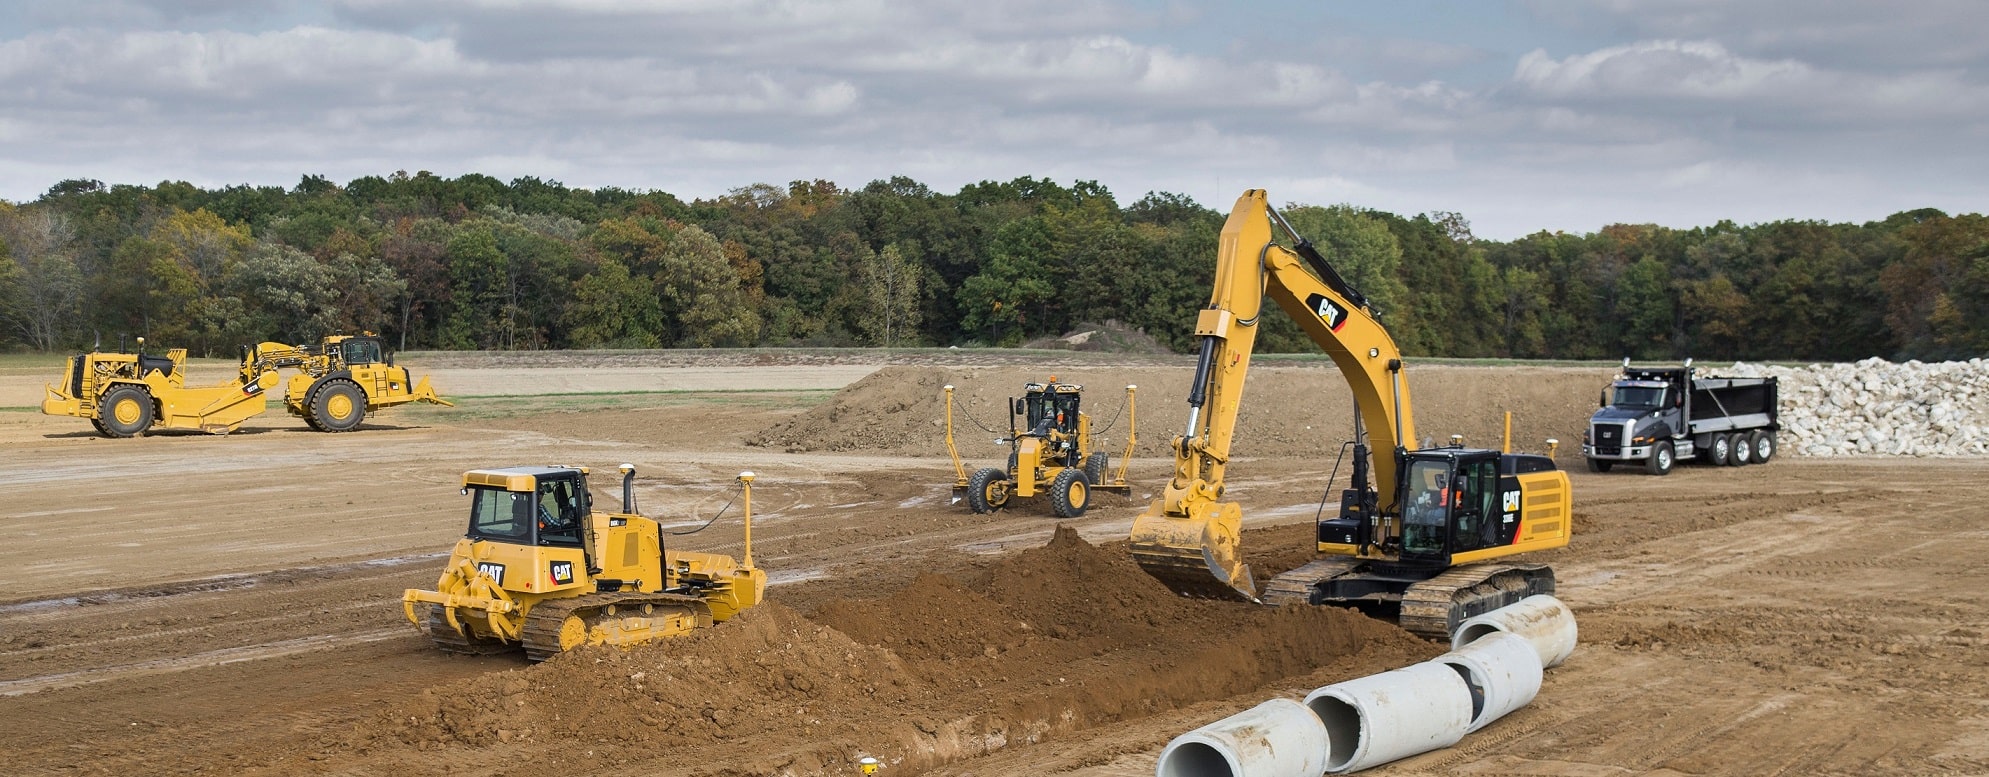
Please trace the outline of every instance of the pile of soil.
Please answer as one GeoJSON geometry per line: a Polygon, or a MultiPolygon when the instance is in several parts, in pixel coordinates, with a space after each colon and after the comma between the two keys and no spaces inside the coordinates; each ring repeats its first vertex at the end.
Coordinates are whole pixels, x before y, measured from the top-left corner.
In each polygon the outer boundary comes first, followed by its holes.
{"type": "Polygon", "coordinates": [[[1103,323],[1084,323],[1059,337],[1048,337],[1024,343],[1022,347],[1030,349],[1062,350],[1109,353],[1166,354],[1172,353],[1155,338],[1141,330],[1116,321],[1109,320],[1103,323]]]}
{"type": "Polygon", "coordinates": [[[541,664],[435,687],[334,744],[385,760],[412,749],[432,763],[436,751],[516,752],[510,774],[550,774],[661,748],[693,754],[699,748],[751,741],[759,758],[702,772],[717,775],[824,773],[847,767],[863,754],[878,756],[907,774],[1007,747],[1249,691],[1284,680],[1317,676],[1321,684],[1393,668],[1441,653],[1441,647],[1349,610],[1319,607],[1272,608],[1179,598],[1141,571],[1121,549],[1095,547],[1061,526],[1048,545],[1005,558],[968,580],[927,573],[881,599],[833,601],[809,616],[770,601],[710,630],[638,649],[582,649],[541,664]]]}
{"type": "MultiPolygon", "coordinates": [[[[1091,416],[1098,447],[1116,457],[1122,454],[1130,430],[1124,386],[1137,384],[1138,438],[1135,456],[1164,457],[1186,418],[1186,395],[1194,373],[1191,367],[1047,365],[1043,368],[985,367],[887,367],[841,390],[830,401],[748,437],[748,444],[794,451],[868,451],[931,456],[946,456],[944,385],[955,385],[954,429],[961,456],[973,460],[1002,461],[1007,452],[991,440],[1008,432],[1007,398],[1020,396],[1023,383],[1050,379],[1085,385],[1084,412],[1091,416]]],[[[1544,452],[1547,437],[1560,440],[1559,458],[1578,462],[1581,434],[1610,373],[1593,368],[1414,366],[1408,372],[1418,443],[1444,444],[1452,434],[1461,434],[1469,446],[1498,447],[1503,434],[1504,412],[1512,411],[1514,450],[1544,452]]],[[[1243,457],[1332,457],[1353,434],[1351,396],[1343,377],[1327,362],[1255,365],[1248,376],[1232,454],[1243,457]]]]}

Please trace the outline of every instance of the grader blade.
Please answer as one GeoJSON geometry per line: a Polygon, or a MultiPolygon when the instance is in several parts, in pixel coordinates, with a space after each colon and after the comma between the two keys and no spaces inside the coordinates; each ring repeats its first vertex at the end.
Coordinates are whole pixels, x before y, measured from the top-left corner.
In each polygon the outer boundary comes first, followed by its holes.
{"type": "Polygon", "coordinates": [[[1195,598],[1257,601],[1251,569],[1241,559],[1238,531],[1239,516],[1227,513],[1205,518],[1176,518],[1153,514],[1158,511],[1150,510],[1135,519],[1130,536],[1130,552],[1142,569],[1179,594],[1195,598]]]}

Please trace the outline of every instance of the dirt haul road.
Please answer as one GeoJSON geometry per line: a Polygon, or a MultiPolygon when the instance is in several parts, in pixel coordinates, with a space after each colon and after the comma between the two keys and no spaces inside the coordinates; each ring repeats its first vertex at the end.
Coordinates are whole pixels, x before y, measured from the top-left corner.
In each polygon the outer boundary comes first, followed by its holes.
{"type": "MultiPolygon", "coordinates": [[[[1127,382],[1141,386],[1136,500],[1108,496],[1062,531],[1041,504],[978,517],[946,502],[953,473],[941,445],[939,385],[960,385],[963,452],[979,467],[1003,455],[976,425],[1001,425],[1000,400],[1044,373],[1000,358],[936,356],[888,366],[861,358],[756,365],[752,391],[473,398],[456,410],[395,409],[356,434],[324,435],[274,414],[227,438],[172,433],[121,441],[97,439],[80,420],[0,412],[0,728],[6,773],[843,775],[874,754],[896,775],[1145,775],[1170,737],[1267,699],[1429,658],[1444,648],[1335,608],[1268,609],[1176,599],[1133,567],[1117,542],[1168,469],[1160,455],[1179,422],[1189,369],[1178,361],[1069,356],[1058,377],[1088,384],[1087,405],[1101,426],[1117,415],[1127,382]],[[643,508],[690,528],[725,505],[737,471],[756,470],[754,554],[775,580],[767,605],[694,637],[632,651],[587,650],[531,667],[520,658],[442,656],[400,616],[399,591],[429,585],[462,524],[461,470],[519,463],[579,463],[595,467],[597,498],[614,503],[613,465],[637,464],[643,508]],[[823,386],[869,374],[832,397],[823,386]]],[[[1976,774],[1989,772],[1989,617],[1983,613],[1989,486],[1980,459],[1781,460],[1753,468],[1682,467],[1667,478],[1576,472],[1576,542],[1547,555],[1581,624],[1582,648],[1548,677],[1537,701],[1455,747],[1381,768],[1373,774],[1976,774]]],[[[1308,558],[1310,524],[1350,416],[1339,379],[1326,368],[1274,364],[1253,372],[1229,491],[1246,509],[1246,551],[1262,579],[1308,558]]],[[[1514,409],[1520,447],[1552,434],[1572,445],[1607,369],[1411,368],[1421,436],[1494,443],[1498,410],[1514,409]]],[[[482,393],[536,394],[533,369],[589,367],[600,387],[659,380],[652,364],[573,363],[542,355],[527,363],[486,363],[482,393]]],[[[738,554],[741,528],[728,518],[678,546],[738,554]]],[[[1116,456],[1126,427],[1123,417],[1105,435],[1116,456]]],[[[436,368],[480,369],[470,358],[436,368]]]]}

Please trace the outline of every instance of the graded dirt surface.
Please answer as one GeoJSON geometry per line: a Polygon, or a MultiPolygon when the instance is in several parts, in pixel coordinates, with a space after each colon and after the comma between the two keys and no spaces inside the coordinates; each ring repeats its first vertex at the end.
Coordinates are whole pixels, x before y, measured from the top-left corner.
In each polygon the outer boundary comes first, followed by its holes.
{"type": "MultiPolygon", "coordinates": [[[[457,409],[394,408],[351,434],[317,434],[277,411],[224,438],[191,433],[101,440],[80,420],[0,411],[0,722],[0,771],[16,774],[846,775],[863,754],[886,760],[886,775],[1148,775],[1171,737],[1266,700],[1431,658],[1445,649],[1349,611],[1180,600],[1133,567],[1118,540],[1166,475],[1165,445],[1183,419],[1189,368],[1182,359],[988,354],[832,355],[723,352],[707,355],[423,356],[412,365],[476,385],[457,409]],[[729,503],[738,471],[755,470],[753,556],[773,577],[768,604],[695,636],[633,650],[583,650],[534,666],[517,656],[445,656],[400,615],[401,589],[430,586],[463,524],[462,470],[532,462],[592,465],[597,499],[618,502],[614,465],[635,463],[644,511],[690,529],[729,503]],[[997,463],[1002,400],[1049,373],[1087,386],[1086,403],[1116,460],[1125,442],[1124,385],[1139,384],[1133,499],[1102,495],[1085,518],[1060,523],[1028,501],[984,517],[950,504],[940,385],[957,385],[959,441],[969,469],[997,463]],[[582,396],[541,369],[623,390],[582,396]]],[[[1577,537],[1569,548],[1544,554],[1579,622],[1582,645],[1528,706],[1452,747],[1370,771],[1390,775],[1978,774],[1989,772],[1989,622],[1979,593],[1989,586],[1988,481],[1982,459],[1780,459],[1759,467],[1682,466],[1668,477],[1574,471],[1577,537]]],[[[1260,580],[1309,559],[1311,523],[1332,469],[1352,413],[1337,374],[1315,362],[1266,364],[1252,373],[1227,493],[1245,508],[1245,551],[1260,580]]],[[[1497,444],[1500,410],[1514,411],[1515,448],[1558,436],[1565,468],[1607,369],[1412,366],[1419,437],[1497,444]]],[[[741,553],[737,506],[708,530],[675,540],[681,548],[741,553]]],[[[43,377],[0,372],[0,392],[28,393],[43,377]]]]}

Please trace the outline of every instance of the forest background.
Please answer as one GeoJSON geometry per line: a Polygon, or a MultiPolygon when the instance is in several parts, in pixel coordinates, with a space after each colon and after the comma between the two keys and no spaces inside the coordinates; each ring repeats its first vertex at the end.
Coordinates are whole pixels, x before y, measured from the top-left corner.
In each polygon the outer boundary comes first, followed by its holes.
{"type": "MultiPolygon", "coordinates": [[[[1184,351],[1211,284],[1218,232],[1226,214],[1176,194],[1150,193],[1128,205],[1094,182],[984,181],[946,195],[902,176],[851,190],[823,180],[740,187],[722,198],[684,202],[666,192],[570,188],[551,180],[396,173],[338,183],[305,175],[294,188],[237,185],[211,190],[176,181],[144,186],[65,180],[33,202],[0,206],[0,350],[62,351],[146,336],[150,344],[224,357],[255,341],[310,342],[327,333],[380,332],[398,349],[522,349],[683,347],[1012,345],[1093,322],[1116,321],[1184,351]]],[[[1818,360],[1967,358],[1989,353],[1989,218],[1922,208],[1861,225],[1795,221],[1682,229],[1618,223],[1586,235],[1540,232],[1507,243],[1474,238],[1463,214],[1402,215],[1348,206],[1287,204],[1279,209],[1370,300],[1406,354],[1450,357],[1818,360]]],[[[1314,349],[1291,322],[1270,316],[1259,345],[1268,352],[1314,349]]]]}

